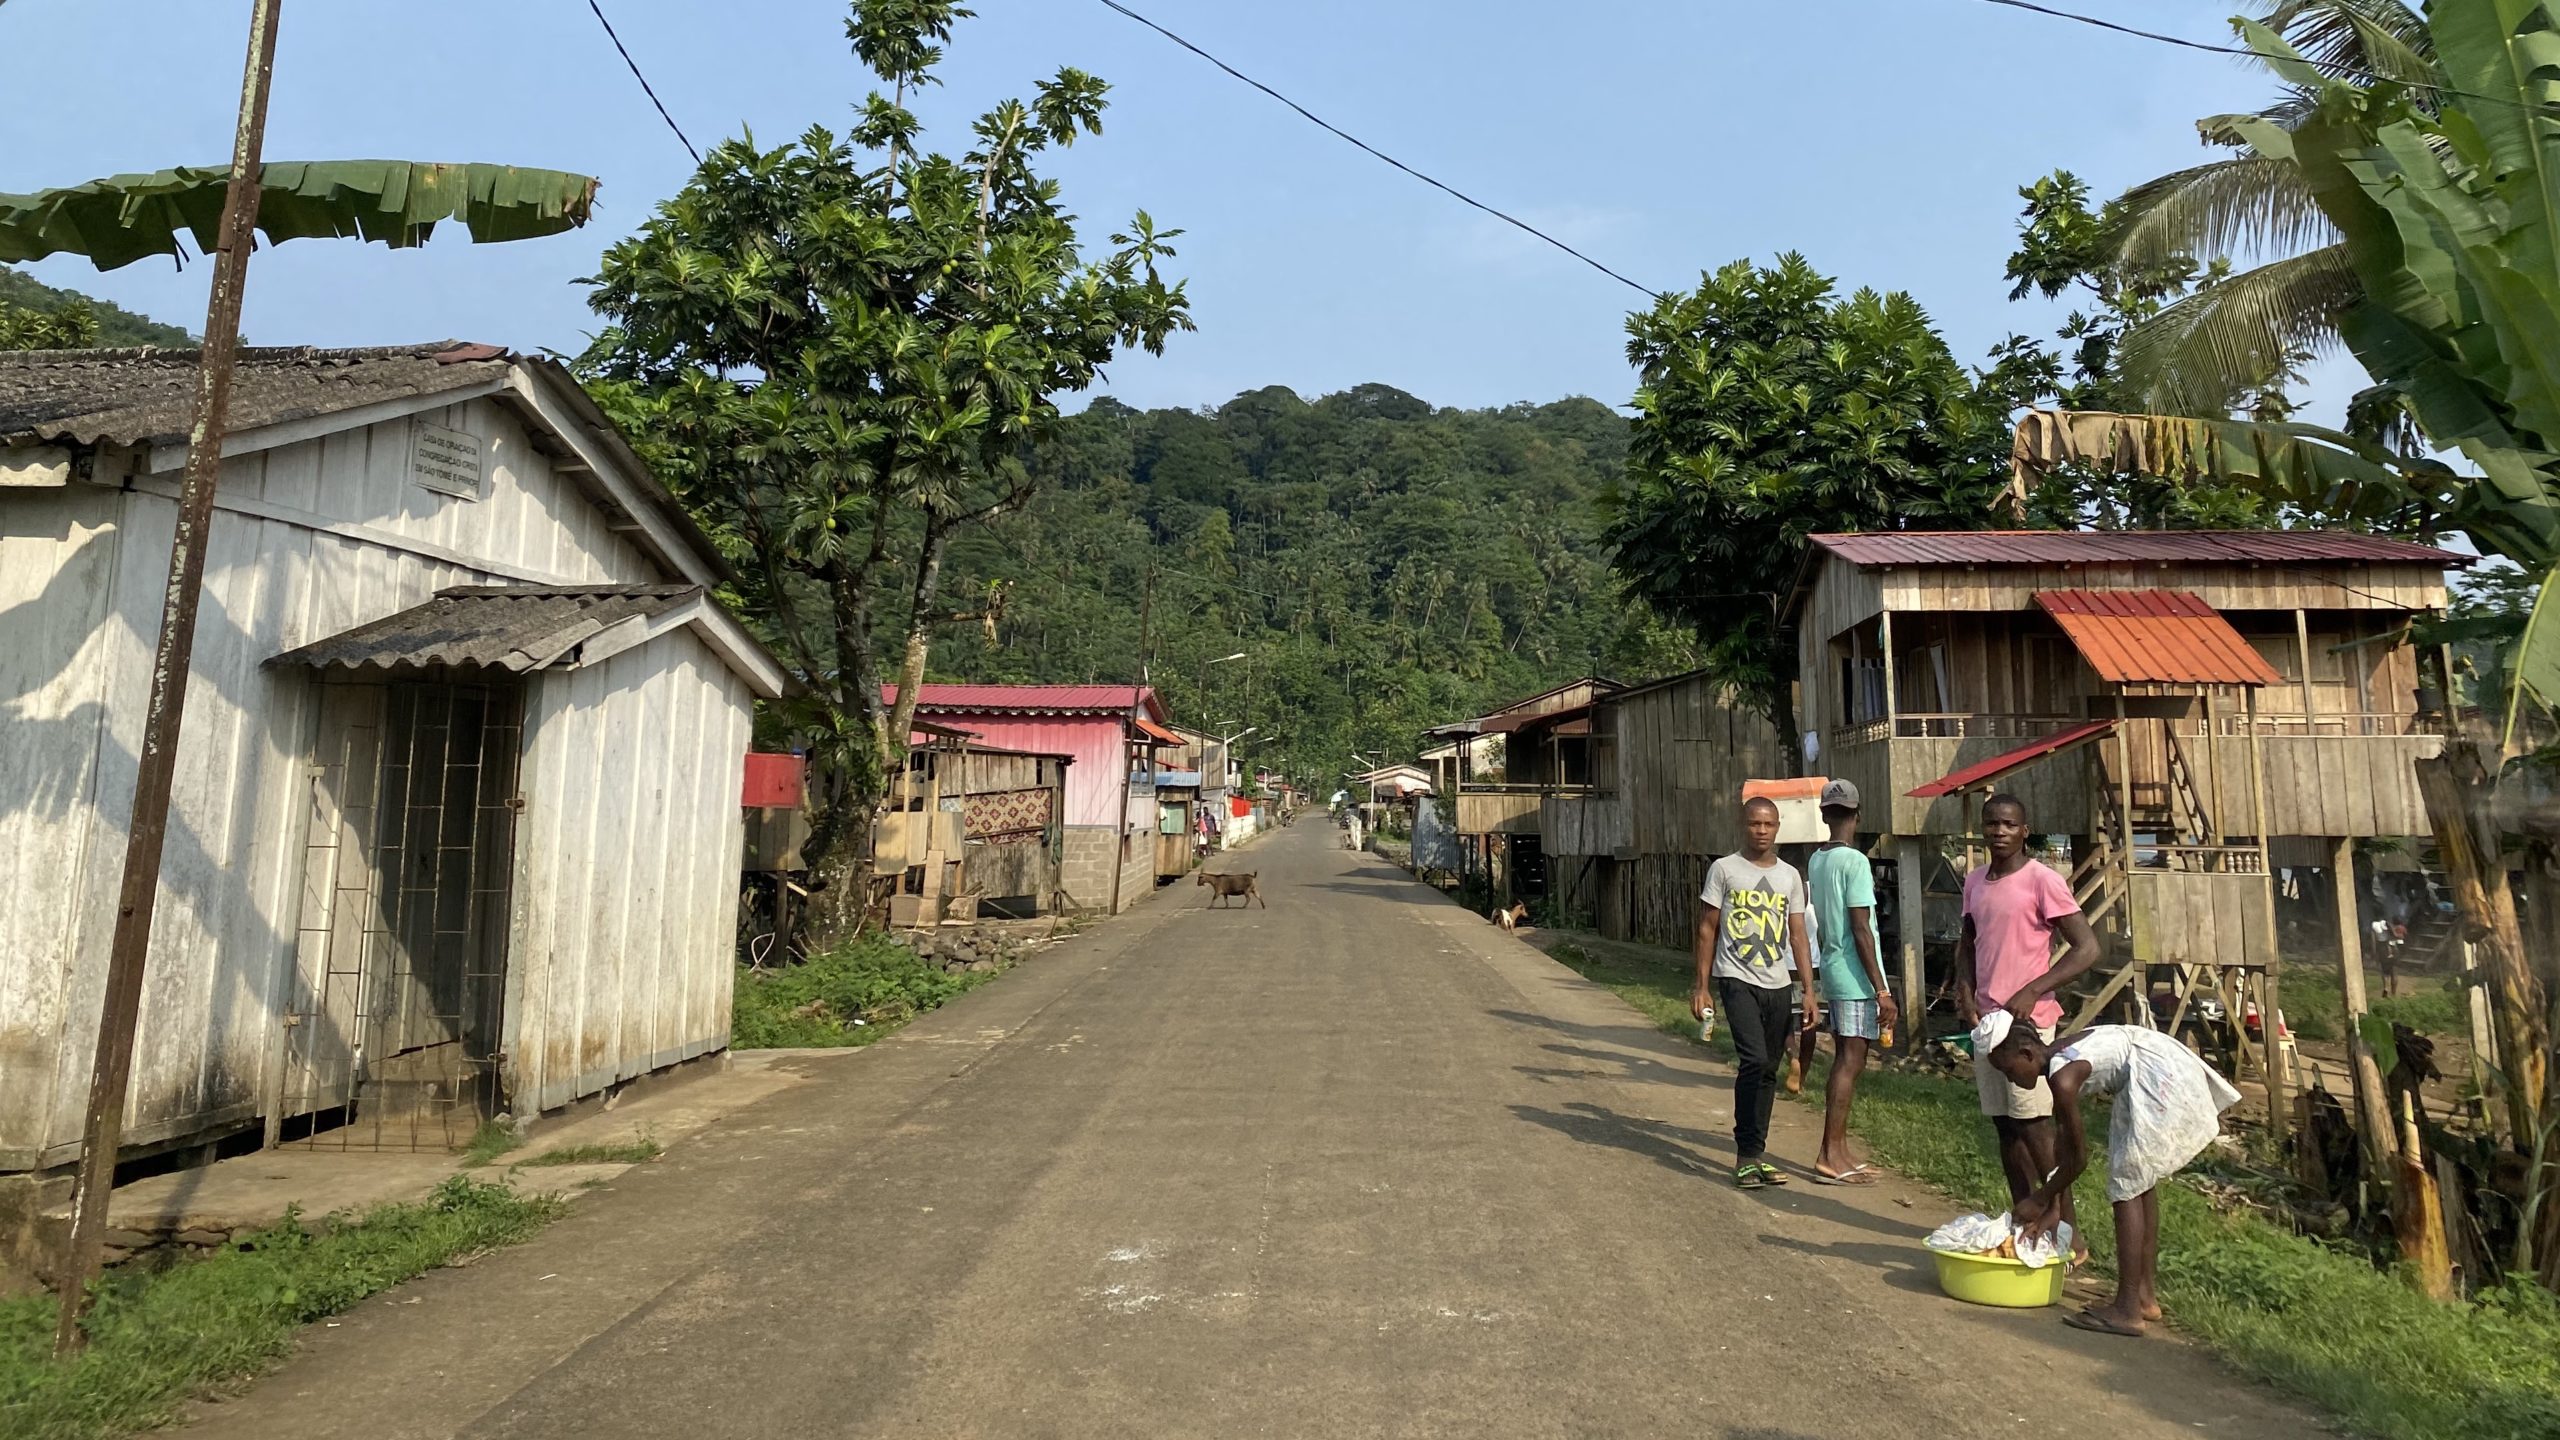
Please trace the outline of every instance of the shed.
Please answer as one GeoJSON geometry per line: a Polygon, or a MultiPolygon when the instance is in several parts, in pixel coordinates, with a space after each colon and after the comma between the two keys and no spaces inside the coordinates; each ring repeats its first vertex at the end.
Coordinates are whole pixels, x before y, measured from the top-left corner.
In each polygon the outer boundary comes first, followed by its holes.
{"type": "MultiPolygon", "coordinates": [[[[965,728],[990,748],[1068,757],[1059,888],[1074,905],[1114,913],[1155,889],[1159,812],[1155,789],[1157,752],[1182,746],[1154,689],[1145,685],[929,684],[920,686],[914,714],[946,726],[965,728]]],[[[884,705],[896,702],[896,686],[883,686],[884,705]]]]}
{"type": "MultiPolygon", "coordinates": [[[[458,1145],[489,1115],[539,1112],[726,1045],[742,831],[738,802],[755,698],[780,695],[785,673],[709,592],[730,576],[717,554],[576,382],[554,361],[451,342],[364,350],[248,349],[234,382],[124,1139],[135,1156],[253,1130],[267,1142],[403,1148],[458,1145]]],[[[151,349],[0,354],[0,831],[0,1169],[44,1169],[76,1158],[197,356],[151,349]]]]}

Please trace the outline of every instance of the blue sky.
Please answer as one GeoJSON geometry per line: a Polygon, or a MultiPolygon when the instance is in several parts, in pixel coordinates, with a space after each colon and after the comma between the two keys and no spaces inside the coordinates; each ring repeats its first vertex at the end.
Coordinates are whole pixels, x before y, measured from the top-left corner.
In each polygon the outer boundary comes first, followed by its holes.
{"type": "MultiPolygon", "coordinates": [[[[2058,166],[2077,170],[2102,192],[2200,159],[2192,119],[2261,102],[2266,82],[2240,61],[2168,48],[1970,0],[1628,0],[1570,5],[1514,0],[1133,0],[1134,6],[1399,158],[1558,234],[1656,289],[1689,285],[1704,267],[1796,249],[1844,283],[1911,290],[1970,361],[2009,331],[2050,328],[2047,306],[2008,303],[2002,276],[2022,184],[2058,166]]],[[[1374,379],[1442,404],[1493,405],[1582,393],[1620,404],[1630,389],[1620,326],[1637,294],[1381,165],[1091,0],[977,0],[924,114],[947,148],[961,149],[970,115],[1067,63],[1114,83],[1107,133],[1058,158],[1068,202],[1101,233],[1140,206],[1187,231],[1174,272],[1189,276],[1201,332],[1112,369],[1106,389],[1137,405],[1204,405],[1273,382],[1313,395],[1374,379]]],[[[580,0],[293,0],[285,5],[269,157],[508,161],[596,173],[605,182],[589,229],[544,241],[480,248],[452,235],[416,252],[307,240],[263,253],[251,272],[245,326],[255,343],[378,344],[452,336],[574,351],[594,324],[577,285],[599,250],[680,186],[691,168],[580,0]]],[[[0,112],[0,192],[181,163],[220,163],[236,97],[247,0],[12,0],[0,5],[0,55],[88,78],[0,112]]],[[[749,128],[770,144],[818,122],[841,128],[869,84],[841,39],[842,0],[604,0],[624,39],[697,145],[749,128]]],[[[197,329],[208,267],[144,262],[105,275],[58,257],[34,274],[197,329]]],[[[2074,0],[2087,11],[2211,41],[2238,0],[2074,0]]],[[[2322,367],[2311,418],[2330,419],[2358,373],[2349,362],[2322,367]]]]}

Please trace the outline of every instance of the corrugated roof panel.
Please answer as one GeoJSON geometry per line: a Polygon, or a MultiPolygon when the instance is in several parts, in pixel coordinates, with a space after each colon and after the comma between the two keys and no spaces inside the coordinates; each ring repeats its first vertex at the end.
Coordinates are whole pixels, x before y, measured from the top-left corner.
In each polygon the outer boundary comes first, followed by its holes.
{"type": "Polygon", "coordinates": [[[2164,590],[2111,591],[2039,591],[2035,601],[2059,624],[2100,677],[2112,684],[2278,685],[2282,679],[2266,661],[2220,614],[2192,593],[2164,590]]]}
{"type": "MultiPolygon", "coordinates": [[[[143,349],[0,352],[0,440],[19,437],[90,444],[168,444],[183,440],[191,424],[198,351],[143,349]]],[[[384,402],[469,388],[506,374],[512,359],[501,347],[446,341],[420,345],[355,349],[272,347],[243,349],[236,364],[226,425],[234,433],[384,402]]]]}
{"type": "MultiPolygon", "coordinates": [[[[1129,712],[1138,706],[1147,689],[1135,685],[949,684],[927,683],[919,687],[918,706],[920,711],[961,712],[1014,711],[1027,713],[1129,712]]],[[[899,689],[894,684],[882,686],[884,703],[894,703],[899,689]]]]}
{"type": "Polygon", "coordinates": [[[1853,564],[1868,566],[1978,565],[1991,566],[2149,563],[2302,564],[2378,563],[2464,568],[2476,558],[2392,538],[2331,531],[2225,531],[1988,531],[1821,534],[1810,537],[1813,544],[1853,564]]]}
{"type": "Polygon", "coordinates": [[[572,653],[587,640],[625,619],[657,617],[704,594],[701,586],[677,584],[608,587],[470,586],[444,589],[428,602],[274,656],[268,663],[369,670],[396,670],[432,667],[480,667],[522,672],[544,668],[572,653]]]}
{"type": "Polygon", "coordinates": [[[2017,769],[2100,738],[2115,728],[2113,720],[2098,720],[2070,727],[2029,743],[2018,748],[1959,769],[1935,781],[1928,782],[1907,792],[1911,798],[1935,798],[1981,787],[2017,769]]]}

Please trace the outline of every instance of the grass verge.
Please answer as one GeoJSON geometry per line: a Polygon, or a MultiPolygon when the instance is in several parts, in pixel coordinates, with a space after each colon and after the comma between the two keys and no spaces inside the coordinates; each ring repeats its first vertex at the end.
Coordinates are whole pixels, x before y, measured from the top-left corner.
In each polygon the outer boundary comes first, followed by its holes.
{"type": "Polygon", "coordinates": [[[560,1202],[457,1175],[422,1203],[381,1207],[359,1217],[324,1221],[308,1231],[291,1219],[211,1254],[154,1271],[127,1266],[102,1280],[88,1325],[92,1343],[69,1364],[55,1365],[50,1352],[57,1307],[51,1295],[0,1301],[0,1432],[17,1440],[90,1440],[162,1424],[186,1398],[237,1384],[263,1371],[286,1353],[299,1326],[337,1312],[427,1270],[522,1240],[559,1212],[560,1202]]]}
{"type": "MultiPolygon", "coordinates": [[[[2424,1035],[2445,1038],[2469,1035],[2468,1002],[2458,974],[2421,980],[2413,994],[2383,995],[2380,977],[2367,967],[2369,1010],[2365,1026],[2368,1039],[2385,1050],[2381,1063],[2386,1070],[2391,1066],[2390,1025],[2396,1021],[2424,1035]]],[[[2344,1038],[2343,982],[2335,965],[2303,965],[2286,965],[2281,975],[2280,1004],[2288,1024],[2298,1037],[2335,1042],[2344,1038]]]]}
{"type": "MultiPolygon", "coordinates": [[[[2197,1191],[2173,1183],[2163,1191],[2160,1282],[2164,1303],[2178,1328],[2211,1346],[2234,1366],[2320,1404],[2360,1431],[2397,1440],[2511,1440],[2528,1435],[2560,1435],[2560,1299],[2527,1284],[2500,1288],[2471,1305],[2440,1306],[2357,1253],[2334,1250],[2248,1213],[2218,1214],[2197,1191]]],[[[2006,1206],[2007,1191],[1971,1084],[1965,1079],[1872,1069],[1861,1081],[1851,1127],[1877,1161],[1947,1192],[1960,1204],[1989,1212],[2006,1206]]],[[[1694,1035],[1685,955],[1600,941],[1565,940],[1553,945],[1553,958],[1618,994],[1668,1033],[1694,1035]]],[[[2093,1171],[2074,1192],[2100,1263],[2111,1264],[2114,1239],[2101,1177],[2093,1171]]],[[[1804,1103],[1819,1103],[1819,1080],[1808,1079],[1804,1103]]]]}
{"type": "Polygon", "coordinates": [[[731,1046],[738,1049],[862,1046],[877,1041],[916,1016],[948,1002],[993,977],[995,972],[950,973],[879,936],[865,935],[794,965],[771,969],[740,967],[735,982],[731,1046]]]}
{"type": "Polygon", "coordinates": [[[626,1142],[579,1145],[544,1152],[518,1162],[511,1168],[518,1169],[594,1164],[640,1164],[656,1159],[663,1153],[663,1147],[654,1138],[640,1136],[626,1142]]]}

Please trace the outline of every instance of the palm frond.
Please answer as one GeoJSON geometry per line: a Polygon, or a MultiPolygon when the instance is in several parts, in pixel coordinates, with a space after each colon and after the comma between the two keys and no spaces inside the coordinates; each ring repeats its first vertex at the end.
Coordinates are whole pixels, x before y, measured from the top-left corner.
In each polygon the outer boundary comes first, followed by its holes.
{"type": "Polygon", "coordinates": [[[2431,87],[2440,81],[2431,33],[2421,14],[2399,0],[2285,0],[2271,7],[2262,23],[2283,36],[2306,59],[2328,76],[2361,84],[2377,79],[2431,87]]]}
{"type": "Polygon", "coordinates": [[[2205,260],[2283,255],[2333,243],[2337,235],[2291,161],[2250,154],[2211,162],[2156,178],[2125,193],[2115,205],[2114,247],[2120,260],[2137,265],[2159,264],[2182,254],[2205,260]]]}
{"type": "Polygon", "coordinates": [[[2292,358],[2336,344],[2339,320],[2363,293],[2343,242],[2240,272],[2199,290],[2126,330],[2120,352],[2126,382],[2147,408],[2168,414],[2223,415],[2241,398],[2277,377],[2292,358]]]}

